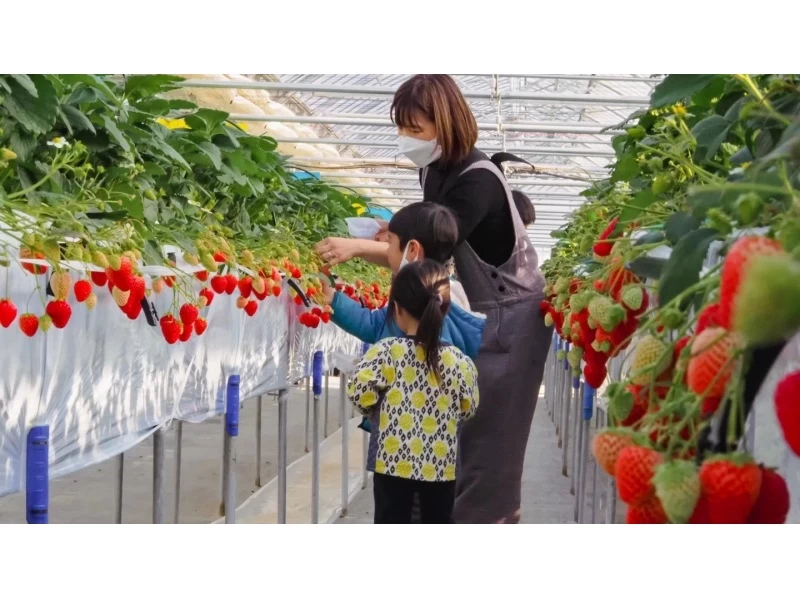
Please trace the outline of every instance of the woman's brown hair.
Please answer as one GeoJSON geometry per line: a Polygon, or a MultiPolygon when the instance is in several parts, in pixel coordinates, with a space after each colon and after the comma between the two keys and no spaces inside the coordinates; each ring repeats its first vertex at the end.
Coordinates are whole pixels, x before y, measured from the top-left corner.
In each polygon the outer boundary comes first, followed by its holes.
{"type": "Polygon", "coordinates": [[[398,89],[394,96],[390,112],[392,120],[397,126],[408,128],[417,128],[416,117],[420,114],[435,124],[437,139],[442,151],[441,161],[446,164],[457,163],[467,158],[478,140],[478,130],[477,123],[469,106],[453,78],[444,74],[418,74],[404,82],[398,89]]]}

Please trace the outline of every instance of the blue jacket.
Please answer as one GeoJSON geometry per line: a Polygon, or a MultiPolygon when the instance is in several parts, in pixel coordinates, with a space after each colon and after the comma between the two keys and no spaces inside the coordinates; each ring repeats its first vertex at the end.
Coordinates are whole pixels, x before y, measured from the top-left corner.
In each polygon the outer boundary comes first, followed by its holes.
{"type": "MultiPolygon", "coordinates": [[[[364,342],[373,344],[384,338],[404,336],[403,332],[387,317],[388,311],[387,307],[377,310],[369,310],[340,292],[336,292],[332,304],[333,312],[331,320],[342,329],[364,342]]],[[[486,319],[478,316],[452,301],[445,319],[440,340],[456,347],[472,360],[477,357],[481,342],[486,319]]]]}

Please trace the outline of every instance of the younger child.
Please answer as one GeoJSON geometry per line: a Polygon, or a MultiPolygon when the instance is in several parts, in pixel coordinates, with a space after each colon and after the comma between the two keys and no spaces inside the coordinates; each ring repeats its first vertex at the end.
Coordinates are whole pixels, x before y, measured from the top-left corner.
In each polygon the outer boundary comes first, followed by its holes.
{"type": "Polygon", "coordinates": [[[410,523],[415,493],[419,495],[422,523],[450,523],[455,495],[457,429],[459,422],[474,415],[478,405],[477,371],[472,361],[458,349],[440,341],[445,317],[450,307],[450,283],[445,266],[430,260],[404,265],[395,277],[389,299],[389,318],[404,336],[381,340],[368,351],[357,367],[347,391],[350,399],[362,414],[378,413],[378,445],[374,472],[375,523],[410,523]]]}

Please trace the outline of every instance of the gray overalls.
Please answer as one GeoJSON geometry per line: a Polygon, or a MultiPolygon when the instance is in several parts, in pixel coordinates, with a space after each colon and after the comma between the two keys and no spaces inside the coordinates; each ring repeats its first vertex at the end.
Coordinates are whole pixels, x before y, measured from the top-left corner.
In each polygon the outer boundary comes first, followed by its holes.
{"type": "MultiPolygon", "coordinates": [[[[477,168],[491,170],[503,183],[512,216],[516,241],[510,259],[498,268],[487,264],[480,259],[467,242],[463,242],[454,252],[455,270],[470,302],[471,309],[487,316],[480,353],[475,361],[478,372],[480,402],[477,414],[461,426],[458,455],[457,488],[454,515],[454,523],[518,523],[520,519],[521,481],[525,453],[552,333],[539,313],[539,304],[544,298],[544,279],[538,267],[538,256],[530,242],[517,210],[509,187],[501,171],[490,161],[482,160],[467,167],[460,175],[477,168]]],[[[421,177],[425,189],[426,168],[421,177]]]]}

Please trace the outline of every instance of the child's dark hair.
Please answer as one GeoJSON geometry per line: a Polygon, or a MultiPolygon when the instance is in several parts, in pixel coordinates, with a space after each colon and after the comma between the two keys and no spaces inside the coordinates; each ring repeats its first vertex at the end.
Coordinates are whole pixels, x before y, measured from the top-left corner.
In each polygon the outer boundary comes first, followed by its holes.
{"type": "Polygon", "coordinates": [[[458,225],[455,217],[450,209],[432,202],[416,202],[405,207],[396,212],[388,224],[388,230],[399,237],[401,250],[405,250],[406,245],[413,239],[419,242],[424,252],[426,258],[442,264],[451,257],[458,242],[458,225]]]}
{"type": "Polygon", "coordinates": [[[524,226],[529,226],[535,222],[535,209],[529,197],[521,191],[513,190],[512,195],[524,226]]]}
{"type": "Polygon", "coordinates": [[[425,349],[426,363],[437,379],[441,380],[439,368],[439,356],[440,338],[444,320],[450,306],[450,284],[447,270],[444,265],[429,259],[407,264],[397,273],[392,284],[389,305],[389,317],[394,319],[398,306],[419,322],[415,341],[425,349]]]}

